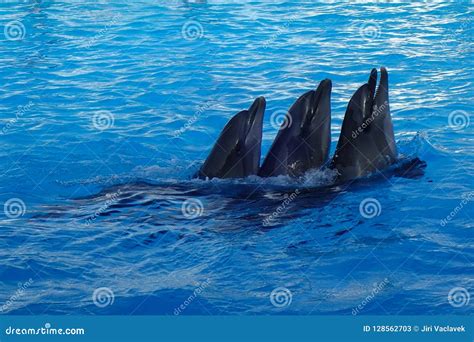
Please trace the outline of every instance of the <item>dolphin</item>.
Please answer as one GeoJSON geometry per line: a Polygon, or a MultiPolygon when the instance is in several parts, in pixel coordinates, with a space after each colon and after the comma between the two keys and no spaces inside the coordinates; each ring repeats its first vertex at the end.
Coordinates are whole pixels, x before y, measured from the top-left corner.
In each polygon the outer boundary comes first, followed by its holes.
{"type": "Polygon", "coordinates": [[[262,97],[257,98],[249,109],[240,112],[233,117],[224,128],[210,154],[195,176],[201,178],[239,178],[257,174],[262,177],[285,175],[296,177],[303,175],[309,169],[326,167],[337,171],[336,183],[343,182],[368,175],[376,171],[382,171],[397,161],[398,157],[390,111],[388,91],[388,72],[383,66],[380,71],[380,80],[377,88],[377,69],[371,69],[369,80],[354,93],[347,107],[335,153],[329,162],[331,111],[330,105],[332,84],[329,79],[322,80],[317,89],[305,93],[291,106],[269,151],[260,168],[259,164],[261,152],[262,126],[266,100],[262,97]]]}
{"type": "Polygon", "coordinates": [[[368,82],[361,86],[353,95],[347,107],[335,153],[329,168],[337,170],[337,181],[344,181],[365,176],[371,173],[385,169],[397,160],[397,153],[392,122],[390,112],[388,92],[388,71],[382,66],[380,82],[376,91],[377,75],[377,69],[372,69],[368,82]]]}
{"type": "Polygon", "coordinates": [[[210,178],[240,178],[258,174],[261,154],[261,148],[263,117],[266,105],[265,97],[258,97],[253,103],[248,110],[241,111],[231,118],[231,119],[224,128],[206,160],[195,176],[203,179],[210,178]]]}
{"type": "Polygon", "coordinates": [[[278,133],[259,171],[259,176],[264,177],[276,176],[281,175],[300,176],[310,169],[320,167],[326,163],[328,159],[330,146],[330,135],[331,111],[330,104],[332,84],[328,78],[320,82],[317,90],[312,90],[302,95],[292,106],[287,113],[278,133]]]}

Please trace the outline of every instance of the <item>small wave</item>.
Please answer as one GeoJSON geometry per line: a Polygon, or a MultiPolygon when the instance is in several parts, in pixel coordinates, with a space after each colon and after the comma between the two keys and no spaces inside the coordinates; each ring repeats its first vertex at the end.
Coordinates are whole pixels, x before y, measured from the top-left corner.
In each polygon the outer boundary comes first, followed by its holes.
{"type": "Polygon", "coordinates": [[[432,143],[427,132],[417,132],[413,137],[409,137],[405,139],[400,139],[397,143],[400,155],[407,158],[420,158],[424,160],[429,159],[433,156],[438,156],[441,154],[448,154],[448,150],[440,146],[437,146],[432,143]]]}

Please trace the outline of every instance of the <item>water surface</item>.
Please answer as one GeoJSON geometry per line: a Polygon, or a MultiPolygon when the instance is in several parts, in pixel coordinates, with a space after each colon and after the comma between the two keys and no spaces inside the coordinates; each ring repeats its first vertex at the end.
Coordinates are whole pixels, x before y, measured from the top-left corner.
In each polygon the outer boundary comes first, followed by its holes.
{"type": "Polygon", "coordinates": [[[0,140],[0,202],[6,205],[0,217],[0,299],[2,313],[23,314],[458,314],[472,313],[472,304],[463,303],[466,293],[473,293],[472,195],[474,170],[472,116],[473,101],[472,4],[371,4],[262,3],[184,2],[41,2],[1,3],[0,60],[0,140]],[[203,181],[190,179],[207,155],[224,124],[237,112],[248,107],[256,96],[265,96],[268,101],[264,124],[263,155],[267,152],[277,132],[277,113],[285,112],[298,96],[316,87],[321,79],[332,78],[332,151],[337,141],[344,112],[352,93],[367,80],[371,68],[385,65],[389,71],[391,108],[398,147],[404,157],[424,160],[428,165],[418,177],[381,176],[355,183],[349,188],[326,187],[328,174],[313,171],[300,180],[253,178],[235,181],[203,181]],[[360,205],[371,200],[376,212],[362,215],[360,205]],[[456,293],[456,301],[448,300],[448,293],[456,293]]]}

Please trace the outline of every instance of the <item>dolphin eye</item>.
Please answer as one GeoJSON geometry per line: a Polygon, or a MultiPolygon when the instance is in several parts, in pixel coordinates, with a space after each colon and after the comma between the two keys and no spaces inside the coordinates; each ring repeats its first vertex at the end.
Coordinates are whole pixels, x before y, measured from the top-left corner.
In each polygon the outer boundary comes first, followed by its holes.
{"type": "Polygon", "coordinates": [[[236,146],[235,148],[235,152],[238,154],[241,154],[242,148],[242,143],[239,141],[236,146]]]}

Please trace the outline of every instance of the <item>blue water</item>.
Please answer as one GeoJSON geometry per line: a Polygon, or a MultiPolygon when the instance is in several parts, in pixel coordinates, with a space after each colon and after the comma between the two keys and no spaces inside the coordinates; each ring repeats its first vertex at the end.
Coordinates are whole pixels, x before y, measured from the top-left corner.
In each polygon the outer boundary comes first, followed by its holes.
{"type": "Polygon", "coordinates": [[[442,4],[434,2],[411,4],[316,4],[192,2],[95,2],[25,1],[0,4],[0,154],[0,195],[0,312],[18,314],[409,314],[472,314],[474,288],[473,205],[474,148],[472,22],[472,4],[442,4]],[[367,80],[371,68],[385,65],[389,71],[391,108],[398,147],[404,158],[419,158],[428,164],[412,177],[398,177],[393,173],[357,182],[348,188],[328,187],[330,174],[312,171],[302,179],[191,180],[192,176],[207,155],[223,126],[235,112],[247,108],[255,97],[263,95],[267,100],[262,151],[264,157],[278,130],[272,123],[272,113],[288,109],[295,99],[325,78],[332,78],[332,151],[337,141],[344,112],[352,93],[367,80]],[[359,207],[366,198],[375,203],[375,215],[363,215],[359,207]],[[267,225],[263,220],[283,206],[267,225]]]}

